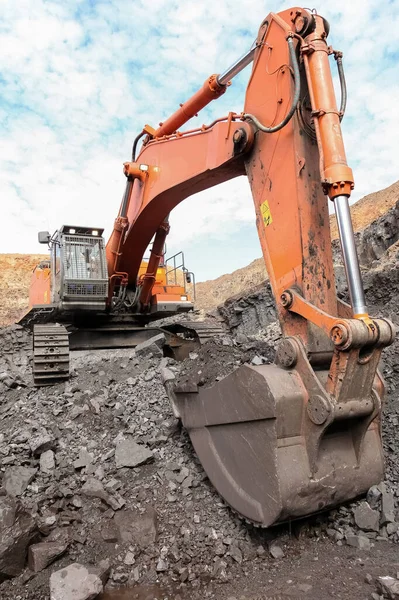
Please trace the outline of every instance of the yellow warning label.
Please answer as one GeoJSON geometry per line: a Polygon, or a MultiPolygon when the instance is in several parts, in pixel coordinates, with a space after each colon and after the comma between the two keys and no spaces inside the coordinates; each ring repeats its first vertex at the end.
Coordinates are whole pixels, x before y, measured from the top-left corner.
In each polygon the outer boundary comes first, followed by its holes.
{"type": "Polygon", "coordinates": [[[261,205],[260,207],[262,219],[266,228],[268,226],[272,223],[272,217],[268,201],[266,199],[261,205]]]}

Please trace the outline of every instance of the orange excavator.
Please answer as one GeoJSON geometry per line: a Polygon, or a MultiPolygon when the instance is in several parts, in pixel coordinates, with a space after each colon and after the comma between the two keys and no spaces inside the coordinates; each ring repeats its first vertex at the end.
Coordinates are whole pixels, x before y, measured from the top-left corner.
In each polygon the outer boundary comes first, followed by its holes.
{"type": "Polygon", "coordinates": [[[253,48],[224,73],[210,76],[199,90],[156,129],[146,125],[134,141],[132,161],[125,163],[126,191],[106,250],[108,294],[105,302],[110,309],[114,298],[131,297],[131,310],[144,314],[149,309],[168,226],[168,214],[188,196],[239,176],[248,176],[254,202],[257,228],[283,334],[274,364],[257,366],[243,365],[212,386],[198,386],[195,379],[175,384],[172,390],[174,409],[188,431],[197,454],[213,485],[233,509],[255,525],[266,526],[319,511],[360,495],[383,477],[383,458],[380,425],[384,386],[378,367],[382,349],[392,343],[396,331],[389,320],[368,316],[349,208],[349,198],[354,185],[352,170],[347,163],[340,125],[347,100],[341,54],[326,43],[330,27],[322,15],[297,7],[276,14],[270,13],[262,23],[253,48]],[[207,126],[184,131],[178,129],[205,106],[225,93],[235,75],[252,62],[243,113],[230,113],[207,126]],[[335,207],[351,305],[337,299],[333,268],[328,209],[329,200],[335,207]],[[337,109],[329,57],[336,59],[341,87],[341,107],[337,109]],[[146,271],[139,277],[142,256],[153,236],[154,240],[146,271]]]}
{"type": "Polygon", "coordinates": [[[69,350],[75,350],[128,347],[134,347],[162,332],[162,343],[166,342],[165,353],[180,359],[186,358],[189,352],[215,333],[221,333],[220,327],[207,325],[203,323],[180,322],[162,327],[148,326],[152,321],[193,310],[193,303],[187,291],[187,284],[191,284],[195,296],[195,275],[185,267],[184,256],[182,252],[165,259],[165,247],[153,246],[152,253],[157,252],[157,264],[152,274],[151,287],[146,305],[138,303],[140,289],[148,275],[149,262],[145,260],[140,261],[135,288],[128,287],[128,273],[117,273],[119,285],[115,287],[116,277],[108,277],[103,230],[78,226],[63,226],[51,236],[48,232],[39,232],[39,242],[48,244],[51,256],[36,266],[32,274],[29,296],[29,310],[18,323],[33,330],[33,376],[36,385],[50,385],[69,378],[69,350]]]}

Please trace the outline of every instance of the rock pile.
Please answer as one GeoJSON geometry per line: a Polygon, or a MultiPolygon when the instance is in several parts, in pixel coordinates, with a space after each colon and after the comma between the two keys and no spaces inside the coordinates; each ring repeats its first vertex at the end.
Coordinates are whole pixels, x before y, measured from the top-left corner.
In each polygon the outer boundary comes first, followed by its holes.
{"type": "Polygon", "coordinates": [[[328,518],[329,526],[325,533],[340,545],[344,543],[360,549],[370,549],[374,540],[385,540],[389,539],[397,543],[399,542],[399,524],[395,518],[395,497],[393,492],[389,491],[385,482],[370,488],[366,498],[358,503],[342,507],[331,512],[328,518]]]}
{"type": "Polygon", "coordinates": [[[378,578],[377,583],[377,587],[379,594],[372,594],[373,600],[380,600],[384,598],[391,600],[399,600],[399,573],[398,575],[398,579],[393,577],[387,576],[383,576],[378,578]]]}
{"type": "MultiPolygon", "coordinates": [[[[197,590],[210,578],[220,582],[243,576],[250,565],[282,559],[286,553],[280,540],[286,529],[280,528],[273,533],[254,530],[232,514],[212,488],[194,455],[188,437],[175,420],[162,382],[162,371],[166,368],[178,378],[202,372],[208,359],[215,369],[207,376],[218,378],[245,361],[260,364],[273,359],[270,341],[279,337],[278,327],[274,325],[263,332],[264,342],[243,334],[234,338],[227,335],[203,348],[182,364],[161,357],[157,340],[152,350],[150,344],[139,358],[134,350],[72,353],[72,380],[50,388],[32,388],[29,371],[25,371],[22,385],[13,387],[1,382],[0,409],[0,454],[2,478],[0,501],[0,570],[2,598],[34,598],[40,591],[44,598],[94,598],[109,575],[106,588],[141,583],[172,583],[182,595],[185,589],[197,590]],[[110,561],[101,577],[93,571],[104,558],[110,561]],[[223,358],[215,365],[214,354],[223,358]]],[[[332,512],[317,523],[319,535],[326,535],[338,545],[347,544],[362,550],[383,539],[397,542],[399,538],[396,520],[392,479],[370,491],[365,501],[332,512]]]]}
{"type": "MultiPolygon", "coordinates": [[[[69,382],[46,388],[33,388],[30,371],[30,339],[27,333],[16,326],[0,331],[0,593],[1,600],[62,599],[86,600],[120,585],[159,584],[173,586],[173,598],[212,598],[206,583],[240,581],[290,559],[292,533],[308,540],[301,548],[310,548],[314,540],[325,540],[336,552],[349,550],[362,555],[374,546],[399,542],[398,508],[399,494],[399,444],[396,431],[399,423],[399,340],[385,352],[383,368],[389,394],[384,408],[383,435],[387,467],[385,481],[371,489],[366,498],[298,525],[280,527],[271,531],[257,530],[241,522],[214,491],[193,452],[190,441],[175,418],[163,384],[170,375],[181,381],[196,374],[200,385],[207,385],[243,363],[262,364],[273,360],[273,349],[281,333],[266,291],[229,303],[227,320],[235,331],[193,353],[183,365],[162,356],[162,339],[153,340],[137,350],[72,353],[72,376],[69,382]]],[[[387,314],[381,282],[389,288],[390,299],[399,297],[399,251],[394,244],[380,263],[367,272],[367,293],[376,313],[387,314]]],[[[383,572],[372,598],[398,598],[395,573],[383,572]]],[[[390,304],[388,314],[398,323],[397,305],[390,304]]],[[[310,583],[301,582],[303,595],[310,583]]]]}
{"type": "MultiPolygon", "coordinates": [[[[210,577],[228,582],[248,559],[265,560],[249,530],[231,513],[212,488],[194,455],[188,437],[175,420],[161,379],[161,369],[168,368],[177,375],[180,366],[171,359],[164,359],[159,351],[159,341],[155,340],[155,346],[146,345],[146,350],[102,351],[72,354],[72,377],[69,382],[39,389],[32,386],[29,366],[21,370],[21,383],[12,387],[0,382],[0,447],[1,477],[0,564],[2,599],[29,598],[47,594],[51,571],[51,600],[61,593],[67,598],[67,587],[58,593],[56,570],[76,562],[86,570],[101,558],[110,558],[112,567],[107,587],[135,583],[172,582],[184,591],[187,586],[194,590],[210,577]]],[[[221,347],[234,354],[235,361],[271,359],[264,356],[269,346],[246,340],[244,354],[229,335],[220,340],[221,347]]],[[[198,364],[199,356],[192,352],[191,363],[198,364]]],[[[27,334],[21,331],[24,344],[29,345],[27,334]]],[[[77,569],[84,581],[88,581],[82,570],[77,569]]]]}

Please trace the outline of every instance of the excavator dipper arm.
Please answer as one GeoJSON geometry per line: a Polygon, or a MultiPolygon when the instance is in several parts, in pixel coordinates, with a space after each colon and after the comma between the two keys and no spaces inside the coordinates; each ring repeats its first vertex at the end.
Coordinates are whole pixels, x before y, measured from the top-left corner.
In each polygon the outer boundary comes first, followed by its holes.
{"type": "Polygon", "coordinates": [[[226,90],[226,76],[212,76],[197,93],[156,130],[146,126],[147,139],[137,160],[124,165],[128,182],[120,214],[107,247],[109,275],[122,282],[125,272],[130,285],[136,286],[140,259],[154,234],[157,242],[141,285],[140,302],[144,308],[148,304],[161,241],[166,237],[168,215],[179,202],[199,191],[240,175],[248,176],[255,206],[257,230],[276,302],[283,334],[274,365],[243,366],[210,387],[198,386],[194,378],[169,389],[176,413],[180,415],[208,476],[226,501],[247,519],[262,526],[316,512],[359,495],[382,478],[383,467],[380,419],[384,385],[376,370],[383,347],[393,342],[394,328],[388,320],[368,317],[347,201],[355,183],[346,159],[340,123],[342,116],[336,105],[329,62],[332,49],[327,45],[328,23],[321,17],[298,7],[276,14],[270,13],[261,25],[255,48],[229,71],[232,75],[253,59],[243,114],[216,121],[212,126],[183,133],[176,131],[197,111],[226,90]],[[335,204],[352,308],[337,301],[329,227],[328,197],[335,204]]]}

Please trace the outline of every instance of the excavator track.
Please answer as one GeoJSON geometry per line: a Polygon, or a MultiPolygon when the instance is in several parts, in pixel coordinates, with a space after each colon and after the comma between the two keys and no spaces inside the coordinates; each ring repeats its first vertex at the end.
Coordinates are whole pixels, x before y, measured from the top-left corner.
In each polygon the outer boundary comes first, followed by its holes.
{"type": "Polygon", "coordinates": [[[201,344],[203,344],[212,339],[221,335],[225,334],[225,328],[220,324],[214,324],[206,322],[193,322],[187,321],[180,324],[188,329],[195,331],[201,344]]]}
{"type": "Polygon", "coordinates": [[[33,376],[35,386],[42,386],[51,385],[69,379],[69,337],[67,329],[63,326],[56,324],[46,324],[44,325],[34,325],[33,330],[33,376]]]}
{"type": "Polygon", "coordinates": [[[189,337],[194,339],[202,345],[208,341],[224,334],[225,333],[225,329],[222,324],[217,324],[199,321],[183,321],[170,325],[164,326],[164,329],[181,336],[187,338],[189,337]]]}

